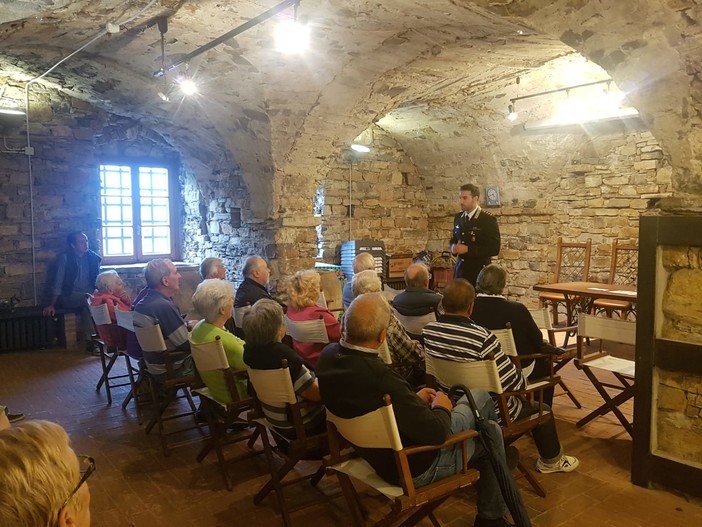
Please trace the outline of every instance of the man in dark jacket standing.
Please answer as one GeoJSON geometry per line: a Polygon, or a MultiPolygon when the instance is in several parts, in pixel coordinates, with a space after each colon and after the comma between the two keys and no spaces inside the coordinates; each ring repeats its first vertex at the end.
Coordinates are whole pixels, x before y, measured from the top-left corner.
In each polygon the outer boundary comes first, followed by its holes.
{"type": "Polygon", "coordinates": [[[94,328],[87,305],[85,294],[92,293],[95,288],[95,281],[100,269],[101,256],[89,249],[88,235],[80,231],[75,231],[68,235],[66,239],[69,249],[58,256],[56,275],[53,286],[51,303],[43,309],[44,316],[54,316],[57,307],[79,310],[83,335],[86,342],[86,346],[90,346],[90,341],[94,328]]]}
{"type": "Polygon", "coordinates": [[[460,202],[462,211],[454,216],[454,223],[453,232],[450,242],[451,251],[457,258],[455,270],[455,278],[464,278],[475,286],[478,273],[485,266],[491,263],[491,257],[497,256],[500,250],[500,233],[496,218],[488,212],[483,210],[479,205],[480,191],[474,184],[464,184],[460,190],[460,202]]]}
{"type": "MultiPolygon", "coordinates": [[[[384,394],[390,395],[400,436],[405,447],[420,445],[438,445],[444,442],[451,434],[475,428],[473,415],[465,400],[461,399],[455,407],[445,394],[426,387],[416,393],[411,390],[410,385],[380,360],[378,350],[385,340],[390,317],[390,307],[379,292],[359,295],[350,305],[345,315],[346,339],[329,345],[323,350],[317,365],[317,373],[322,401],[329,411],[341,417],[352,418],[375,410],[381,406],[384,394]]],[[[474,526],[509,526],[503,518],[508,512],[485,450],[472,440],[467,444],[471,463],[481,474],[478,490],[478,513],[474,526]]],[[[462,467],[460,444],[437,451],[431,451],[411,456],[409,463],[415,486],[422,486],[459,472],[462,467]]],[[[389,449],[356,449],[382,478],[393,484],[399,483],[393,451],[389,449]]],[[[474,397],[483,414],[492,420],[497,420],[488,392],[474,391],[474,397]]],[[[500,427],[492,422],[491,431],[497,444],[502,444],[500,427]]],[[[504,450],[499,448],[498,456],[504,464],[504,450]]]]}

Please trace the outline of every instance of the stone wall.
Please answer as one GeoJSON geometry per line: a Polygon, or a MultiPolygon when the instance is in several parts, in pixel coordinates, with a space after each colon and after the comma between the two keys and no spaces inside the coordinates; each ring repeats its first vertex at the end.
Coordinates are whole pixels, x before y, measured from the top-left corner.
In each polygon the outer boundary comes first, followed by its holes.
{"type": "Polygon", "coordinates": [[[413,162],[391,137],[374,125],[371,133],[368,129],[359,140],[371,144],[372,151],[367,154],[345,152],[335,160],[318,191],[317,212],[321,218],[317,242],[322,259],[327,262],[338,262],[340,243],[349,239],[349,172],[351,172],[351,202],[352,206],[351,239],[366,239],[383,240],[387,254],[404,253],[416,253],[426,248],[428,220],[426,216],[426,197],[423,183],[413,162]]]}
{"type": "MultiPolygon", "coordinates": [[[[653,448],[661,455],[671,457],[702,466],[702,376],[684,372],[671,372],[655,368],[654,385],[658,396],[655,400],[656,416],[655,422],[656,430],[653,448]]],[[[661,297],[662,322],[656,334],[657,338],[702,345],[702,308],[699,300],[702,296],[702,247],[663,246],[661,262],[665,277],[661,297]]]]}

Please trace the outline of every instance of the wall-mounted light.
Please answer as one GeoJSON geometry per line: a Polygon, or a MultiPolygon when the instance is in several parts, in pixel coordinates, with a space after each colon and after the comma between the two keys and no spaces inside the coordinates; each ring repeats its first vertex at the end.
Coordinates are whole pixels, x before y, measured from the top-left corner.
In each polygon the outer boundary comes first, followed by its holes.
{"type": "Polygon", "coordinates": [[[518,114],[515,109],[515,105],[514,104],[510,104],[509,106],[508,104],[508,114],[507,116],[508,120],[512,121],[513,122],[517,120],[518,118],[518,114]]]}

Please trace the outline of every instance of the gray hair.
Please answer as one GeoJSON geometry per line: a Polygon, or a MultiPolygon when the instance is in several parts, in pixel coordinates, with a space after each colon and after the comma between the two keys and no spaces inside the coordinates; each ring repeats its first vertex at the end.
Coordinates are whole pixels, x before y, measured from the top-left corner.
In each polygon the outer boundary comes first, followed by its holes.
{"type": "Polygon", "coordinates": [[[212,324],[220,317],[220,309],[227,306],[230,300],[234,297],[235,289],[234,285],[226,280],[214,279],[206,279],[198,285],[195,292],[192,297],[193,307],[204,317],[206,321],[212,324]]]}
{"type": "Polygon", "coordinates": [[[260,265],[260,262],[266,262],[261,256],[255,255],[254,256],[250,256],[246,258],[242,271],[243,278],[249,278],[253,273],[260,265]]]}
{"type": "Polygon", "coordinates": [[[277,341],[277,337],[281,328],[284,324],[283,315],[283,310],[280,304],[272,299],[260,299],[244,314],[242,328],[246,337],[246,344],[249,346],[259,346],[269,344],[277,341]]]}
{"type": "Polygon", "coordinates": [[[211,278],[211,274],[214,268],[218,265],[223,264],[222,259],[215,257],[206,257],[201,263],[199,269],[199,274],[203,280],[211,278]]]}
{"type": "Polygon", "coordinates": [[[160,286],[162,279],[169,275],[171,271],[168,264],[173,262],[169,259],[154,259],[147,263],[144,270],[145,281],[149,287],[156,288],[160,286]]]}
{"type": "Polygon", "coordinates": [[[504,268],[496,264],[490,264],[482,269],[477,277],[476,288],[479,292],[490,295],[501,295],[505,287],[507,274],[504,268]]]}
{"type": "Polygon", "coordinates": [[[115,288],[116,283],[120,278],[116,270],[108,270],[100,273],[96,276],[95,286],[97,290],[103,293],[111,293],[115,288]]]}
{"type": "Polygon", "coordinates": [[[420,288],[425,286],[427,280],[429,280],[430,272],[428,266],[423,263],[413,263],[405,269],[404,278],[405,282],[408,287],[420,288]]]}
{"type": "Polygon", "coordinates": [[[366,252],[362,252],[357,255],[354,259],[353,264],[353,270],[354,274],[358,273],[365,270],[375,270],[375,260],[372,254],[366,252]]]}
{"type": "Polygon", "coordinates": [[[357,296],[346,311],[344,320],[345,324],[346,340],[353,344],[354,343],[365,342],[377,338],[383,329],[387,329],[390,322],[390,307],[386,299],[381,293],[376,292],[374,293],[368,293],[357,296]]]}
{"type": "Polygon", "coordinates": [[[358,296],[367,293],[382,292],[382,283],[378,275],[375,270],[365,270],[355,274],[352,283],[352,289],[354,296],[358,296]]]}

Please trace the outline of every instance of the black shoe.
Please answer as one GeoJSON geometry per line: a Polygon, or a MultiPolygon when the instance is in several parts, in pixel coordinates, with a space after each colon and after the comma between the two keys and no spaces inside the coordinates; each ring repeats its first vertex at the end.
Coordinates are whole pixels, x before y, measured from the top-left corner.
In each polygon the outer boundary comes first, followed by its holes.
{"type": "Polygon", "coordinates": [[[491,519],[487,519],[476,516],[474,523],[474,527],[516,527],[503,518],[491,519]]]}
{"type": "Polygon", "coordinates": [[[20,413],[18,414],[14,414],[8,413],[7,416],[9,422],[11,423],[15,423],[24,420],[25,418],[24,414],[20,413]]]}
{"type": "Polygon", "coordinates": [[[512,445],[505,446],[506,463],[511,472],[516,468],[519,462],[520,454],[518,449],[512,445]]]}
{"type": "Polygon", "coordinates": [[[99,356],[101,355],[100,346],[96,343],[92,341],[86,341],[85,346],[86,352],[91,355],[95,356],[99,356]]]}

